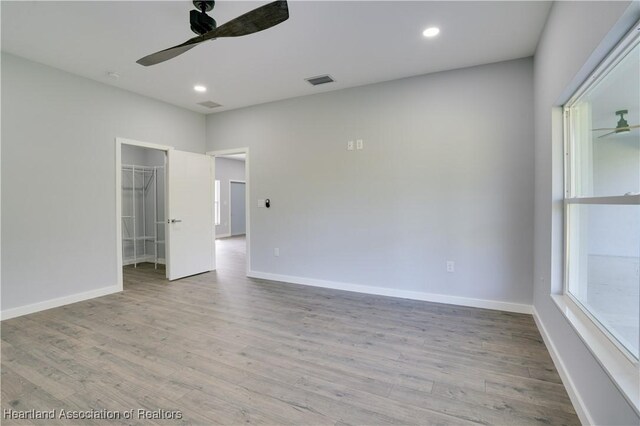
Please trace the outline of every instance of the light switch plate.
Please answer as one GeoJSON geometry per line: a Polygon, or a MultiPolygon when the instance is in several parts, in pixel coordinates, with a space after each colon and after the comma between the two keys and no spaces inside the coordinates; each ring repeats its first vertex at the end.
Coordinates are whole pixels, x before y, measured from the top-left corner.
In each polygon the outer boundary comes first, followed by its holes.
{"type": "Polygon", "coordinates": [[[355,141],[351,140],[347,142],[347,150],[351,151],[354,150],[354,142],[355,141]]]}
{"type": "Polygon", "coordinates": [[[363,148],[363,141],[362,139],[358,139],[356,142],[357,151],[358,150],[362,150],[363,148]]]}
{"type": "Polygon", "coordinates": [[[258,199],[258,205],[256,205],[260,208],[264,208],[265,206],[265,200],[263,199],[258,199]]]}

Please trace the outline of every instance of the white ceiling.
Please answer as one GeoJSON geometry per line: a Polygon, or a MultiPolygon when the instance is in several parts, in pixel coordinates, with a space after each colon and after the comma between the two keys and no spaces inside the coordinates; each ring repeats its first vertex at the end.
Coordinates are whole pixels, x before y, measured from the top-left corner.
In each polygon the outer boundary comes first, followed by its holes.
{"type": "MultiPolygon", "coordinates": [[[[191,1],[93,2],[17,2],[1,1],[2,50],[95,80],[203,113],[213,112],[282,99],[440,71],[524,57],[533,55],[550,7],[550,2],[515,2],[339,1],[289,1],[290,20],[264,32],[233,39],[220,39],[205,43],[170,61],[151,67],[141,67],[135,61],[148,54],[181,43],[194,36],[189,27],[188,12],[193,8],[191,1]],[[303,79],[327,73],[337,82],[314,88],[303,79]],[[441,34],[433,39],[425,39],[421,32],[428,26],[440,26],[441,34]],[[195,104],[209,99],[224,106],[213,111],[195,104]],[[204,95],[191,89],[196,82],[210,88],[204,95]],[[121,76],[117,80],[108,76],[107,71],[115,71],[121,76]]],[[[219,1],[211,13],[219,25],[268,1],[219,1]]]]}

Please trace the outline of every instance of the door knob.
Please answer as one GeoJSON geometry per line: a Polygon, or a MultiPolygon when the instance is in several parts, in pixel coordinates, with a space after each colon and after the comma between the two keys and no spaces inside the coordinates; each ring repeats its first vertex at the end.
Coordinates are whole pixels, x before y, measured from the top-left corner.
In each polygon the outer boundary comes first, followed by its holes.
{"type": "Polygon", "coordinates": [[[177,223],[182,222],[182,220],[176,219],[172,219],[171,218],[170,223],[177,223]]]}

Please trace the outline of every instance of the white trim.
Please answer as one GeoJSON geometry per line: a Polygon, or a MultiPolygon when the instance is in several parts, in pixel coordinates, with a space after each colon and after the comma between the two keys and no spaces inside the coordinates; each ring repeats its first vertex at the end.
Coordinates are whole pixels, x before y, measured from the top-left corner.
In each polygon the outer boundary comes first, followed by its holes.
{"type": "Polygon", "coordinates": [[[640,204],[640,194],[633,194],[631,195],[610,196],[598,197],[583,197],[565,198],[565,204],[589,204],[612,205],[636,205],[640,204]]]}
{"type": "MultiPolygon", "coordinates": [[[[122,146],[123,144],[152,149],[161,150],[166,152],[175,148],[169,146],[156,144],[117,137],[115,139],[115,178],[116,204],[115,208],[116,228],[116,271],[118,291],[123,291],[123,272],[122,233],[122,181],[122,146]]],[[[166,215],[168,202],[167,191],[167,186],[165,181],[165,213],[166,215]]],[[[165,244],[165,256],[169,257],[169,253],[168,245],[165,244]]],[[[166,239],[166,231],[165,233],[165,241],[166,239]]]]}
{"type": "Polygon", "coordinates": [[[482,299],[469,298],[465,297],[430,293],[395,289],[391,288],[371,286],[301,277],[268,273],[256,271],[249,271],[247,276],[253,278],[325,288],[355,292],[376,295],[448,304],[488,309],[527,314],[532,314],[532,305],[516,303],[482,299]]]}
{"type": "Polygon", "coordinates": [[[625,355],[615,343],[597,325],[568,295],[551,295],[551,298],[588,349],[633,409],[640,415],[640,372],[638,364],[625,355]]]}
{"type": "Polygon", "coordinates": [[[216,157],[220,156],[246,153],[250,150],[249,149],[248,147],[243,147],[239,148],[220,150],[208,151],[204,154],[216,157]]]}
{"type": "Polygon", "coordinates": [[[225,238],[232,236],[229,234],[231,233],[224,233],[226,234],[222,234],[216,235],[216,239],[225,238]]]}
{"type": "MultiPolygon", "coordinates": [[[[582,315],[576,315],[581,320],[586,320],[590,321],[589,326],[591,329],[591,325],[595,326],[606,340],[612,346],[606,345],[609,349],[619,351],[630,362],[635,366],[639,364],[639,362],[635,357],[623,344],[615,330],[609,330],[605,325],[600,322],[596,316],[589,311],[587,307],[583,305],[577,297],[566,291],[563,295],[553,295],[551,296],[566,316],[567,305],[570,305],[571,310],[575,310],[578,309],[582,315]]],[[[590,339],[587,337],[585,343],[590,339]]],[[[570,317],[568,321],[573,321],[570,317]]]]}
{"type": "Polygon", "coordinates": [[[48,300],[1,311],[0,314],[0,319],[5,320],[29,314],[54,308],[91,299],[115,293],[122,291],[119,285],[114,285],[89,291],[61,297],[48,300]]]}
{"type": "MultiPolygon", "coordinates": [[[[574,176],[576,172],[575,136],[570,121],[572,116],[568,112],[592,87],[602,81],[629,52],[637,47],[640,42],[638,35],[640,28],[640,21],[636,21],[635,25],[627,33],[596,67],[564,105],[564,183],[563,220],[564,252],[562,258],[564,273],[562,284],[562,294],[551,294],[551,298],[592,355],[635,412],[640,415],[640,369],[637,359],[614,337],[614,331],[603,325],[594,314],[587,309],[576,296],[570,293],[569,286],[572,270],[583,263],[573,260],[571,244],[575,242],[570,233],[579,226],[572,226],[568,206],[576,204],[603,205],[640,205],[640,194],[608,196],[575,197],[576,187],[574,176]]],[[[553,348],[559,361],[554,360],[559,371],[564,367],[557,351],[553,348]]],[[[576,397],[575,406],[582,405],[581,409],[586,410],[575,389],[576,397]]],[[[587,412],[581,422],[592,424],[592,420],[587,412]]],[[[567,388],[574,387],[569,378],[567,388]]],[[[547,345],[550,349],[554,346],[551,341],[547,345]]]]}
{"type": "MultiPolygon", "coordinates": [[[[245,207],[246,217],[245,221],[246,237],[246,266],[245,270],[247,275],[249,277],[251,261],[251,253],[250,246],[251,248],[250,218],[251,202],[250,163],[250,151],[249,147],[242,147],[238,148],[212,151],[207,151],[206,154],[214,157],[233,154],[238,154],[245,153],[245,207]]],[[[229,235],[231,231],[230,222],[230,216],[229,219],[229,235]]]]}
{"type": "Polygon", "coordinates": [[[534,305],[532,311],[533,317],[553,361],[554,365],[560,376],[563,384],[575,409],[580,421],[584,425],[596,425],[594,421],[579,393],[577,388],[569,375],[564,362],[559,352],[555,346],[540,317],[534,305]]]}
{"type": "Polygon", "coordinates": [[[175,148],[172,146],[164,145],[152,143],[130,139],[118,137],[116,137],[116,143],[131,145],[146,148],[167,151],[175,148]]]}
{"type": "Polygon", "coordinates": [[[637,21],[618,43],[595,68],[589,77],[585,79],[583,83],[579,87],[566,103],[567,105],[571,105],[578,101],[592,85],[600,81],[602,77],[606,76],[610,70],[614,68],[640,41],[637,37],[637,31],[640,30],[640,21],[637,21]]]}
{"type": "Polygon", "coordinates": [[[215,233],[215,227],[220,226],[221,222],[221,216],[220,218],[221,212],[220,206],[221,200],[221,190],[220,185],[221,181],[218,179],[216,179],[215,170],[215,158],[213,158],[213,164],[212,168],[213,172],[214,190],[214,235],[215,233]]]}

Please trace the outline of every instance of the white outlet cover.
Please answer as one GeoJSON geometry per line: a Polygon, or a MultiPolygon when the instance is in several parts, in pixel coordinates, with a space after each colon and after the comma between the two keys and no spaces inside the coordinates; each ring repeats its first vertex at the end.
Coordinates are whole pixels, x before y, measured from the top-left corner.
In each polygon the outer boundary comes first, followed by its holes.
{"type": "Polygon", "coordinates": [[[363,148],[363,141],[362,139],[358,139],[356,142],[356,145],[358,150],[362,150],[363,148]]]}
{"type": "Polygon", "coordinates": [[[347,142],[347,150],[354,150],[354,142],[355,141],[351,140],[347,142]]]}
{"type": "Polygon", "coordinates": [[[447,272],[455,272],[455,262],[453,261],[447,261],[446,264],[446,268],[447,272]]]}

